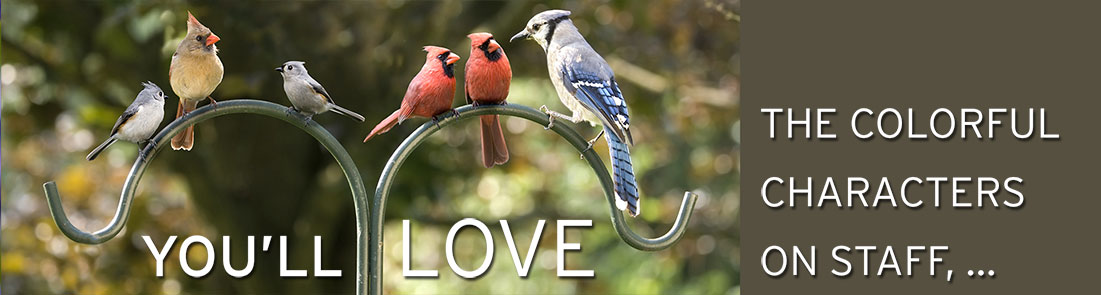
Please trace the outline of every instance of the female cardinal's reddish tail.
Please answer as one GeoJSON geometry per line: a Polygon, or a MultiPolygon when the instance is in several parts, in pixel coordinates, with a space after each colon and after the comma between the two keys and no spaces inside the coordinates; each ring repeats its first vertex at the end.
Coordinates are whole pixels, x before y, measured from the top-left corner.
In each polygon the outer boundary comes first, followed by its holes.
{"type": "Polygon", "coordinates": [[[399,109],[378,124],[364,140],[364,142],[379,134],[386,132],[396,125],[413,116],[426,117],[433,117],[453,109],[451,108],[455,90],[454,63],[461,58],[446,48],[434,46],[425,46],[424,49],[427,53],[425,63],[419,73],[413,78],[408,87],[399,109]]]}
{"type": "MultiPolygon", "coordinates": [[[[467,102],[477,105],[484,104],[503,104],[507,98],[512,74],[507,57],[500,46],[489,33],[476,33],[468,35],[471,41],[471,49],[470,60],[466,63],[465,78],[465,87],[467,102]]],[[[498,115],[485,115],[480,118],[482,144],[483,164],[487,168],[508,162],[509,157],[508,151],[500,124],[498,115]]]]}

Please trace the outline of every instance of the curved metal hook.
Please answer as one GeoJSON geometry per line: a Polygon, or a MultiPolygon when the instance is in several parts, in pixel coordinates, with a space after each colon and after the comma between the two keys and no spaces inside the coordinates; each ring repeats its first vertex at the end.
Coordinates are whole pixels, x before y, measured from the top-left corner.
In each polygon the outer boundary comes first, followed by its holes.
{"type": "MultiPolygon", "coordinates": [[[[501,105],[463,106],[456,109],[458,115],[448,115],[437,122],[426,122],[402,142],[388,161],[381,175],[371,204],[370,225],[372,232],[368,257],[371,265],[369,277],[370,293],[381,294],[381,278],[382,270],[381,261],[383,228],[382,224],[385,218],[385,204],[390,192],[390,188],[396,177],[396,172],[417,147],[431,135],[443,128],[462,120],[493,114],[520,117],[544,126],[550,123],[547,115],[529,107],[513,104],[501,105]]],[[[657,238],[646,238],[633,231],[627,224],[621,211],[616,208],[612,179],[598,154],[592,149],[587,149],[588,145],[587,140],[565,124],[556,124],[551,129],[564,138],[583,155],[599,178],[609,205],[612,224],[619,236],[629,245],[639,250],[656,251],[665,249],[675,244],[683,235],[698,196],[690,191],[685,193],[677,218],[668,232],[657,238]]]]}
{"type": "Polygon", "coordinates": [[[287,107],[266,101],[243,99],[221,101],[217,106],[208,105],[193,111],[184,116],[173,121],[151,139],[152,144],[143,147],[142,152],[146,157],[138,156],[124,184],[117,210],[110,223],[102,229],[89,233],[76,228],[69,220],[62,205],[56,184],[51,181],[43,185],[52,216],[63,234],[74,241],[87,244],[98,244],[106,242],[116,236],[127,222],[137,186],[146,168],[162,147],[167,146],[173,136],[188,126],[220,116],[241,113],[258,114],[280,119],[303,130],[312,136],[330,152],[344,172],[351,190],[356,213],[358,246],[357,255],[357,293],[362,294],[368,289],[364,277],[366,270],[365,261],[367,238],[365,222],[368,218],[366,190],[358,169],[351,157],[337,139],[320,125],[295,112],[287,112],[287,107]]]}

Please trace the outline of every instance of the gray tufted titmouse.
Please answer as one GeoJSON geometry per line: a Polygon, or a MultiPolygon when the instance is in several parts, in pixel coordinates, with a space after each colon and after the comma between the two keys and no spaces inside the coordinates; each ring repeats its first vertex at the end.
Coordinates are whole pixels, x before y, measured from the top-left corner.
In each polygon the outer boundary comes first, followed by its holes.
{"type": "Polygon", "coordinates": [[[336,105],[332,98],[322,86],[322,85],[310,76],[302,61],[289,61],[284,63],[281,67],[275,68],[275,71],[280,72],[284,81],[283,87],[295,110],[302,113],[310,119],[314,115],[328,111],[332,111],[352,118],[361,122],[365,121],[364,117],[352,111],[336,105]]]}
{"type": "Polygon", "coordinates": [[[105,149],[117,141],[122,140],[133,142],[140,144],[149,140],[156,131],[163,119],[164,113],[165,96],[161,88],[151,82],[143,82],[144,88],[130,105],[118,119],[110,133],[110,137],[89,153],[86,159],[89,161],[93,160],[105,149]]]}

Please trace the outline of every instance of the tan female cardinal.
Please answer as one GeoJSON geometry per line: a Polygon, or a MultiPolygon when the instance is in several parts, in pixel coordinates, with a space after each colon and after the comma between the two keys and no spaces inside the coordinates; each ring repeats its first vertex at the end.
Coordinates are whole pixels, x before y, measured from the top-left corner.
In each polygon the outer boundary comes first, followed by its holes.
{"type": "MultiPolygon", "coordinates": [[[[172,57],[169,75],[171,86],[174,92],[180,98],[176,118],[181,117],[194,110],[199,102],[209,97],[222,80],[223,76],[223,66],[217,55],[218,48],[214,44],[221,39],[212,33],[210,29],[204,26],[189,12],[187,24],[188,29],[186,37],[181,41],[172,57]]],[[[191,150],[194,143],[194,126],[188,126],[184,131],[176,135],[171,141],[171,145],[174,150],[191,150]]],[[[216,103],[212,97],[211,103],[216,103]]]]}
{"type": "Polygon", "coordinates": [[[425,46],[424,49],[427,53],[425,62],[420,71],[409,84],[405,95],[402,101],[400,108],[378,124],[364,140],[364,142],[379,134],[387,132],[393,127],[412,116],[429,117],[433,118],[442,113],[452,110],[452,101],[454,94],[456,81],[454,75],[454,63],[461,58],[446,48],[434,46],[425,46]]]}
{"type": "MultiPolygon", "coordinates": [[[[476,33],[468,35],[471,41],[471,49],[470,58],[465,65],[465,90],[467,102],[475,105],[486,104],[503,104],[508,96],[510,83],[512,75],[509,62],[502,48],[490,33],[476,33]]],[[[487,168],[507,162],[509,155],[499,120],[499,115],[482,115],[480,119],[482,146],[483,164],[487,168]]]]}

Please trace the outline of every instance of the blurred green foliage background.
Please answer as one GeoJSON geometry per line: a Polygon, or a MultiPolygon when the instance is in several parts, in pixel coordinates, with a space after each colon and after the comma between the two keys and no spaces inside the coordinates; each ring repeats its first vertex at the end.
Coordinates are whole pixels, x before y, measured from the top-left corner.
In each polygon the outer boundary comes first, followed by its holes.
{"type": "MultiPolygon", "coordinates": [[[[509,103],[567,111],[558,101],[547,76],[544,53],[535,42],[506,42],[534,13],[553,8],[567,9],[586,39],[611,63],[630,106],[635,139],[632,154],[643,197],[643,215],[631,221],[634,228],[653,237],[668,230],[685,189],[702,194],[686,236],[677,246],[662,252],[640,252],[623,243],[610,226],[603,194],[591,170],[564,140],[525,120],[502,118],[512,158],[504,167],[482,168],[476,120],[437,134],[402,167],[388,209],[384,287],[391,293],[498,293],[737,294],[739,282],[739,0],[673,0],[651,1],[601,0],[529,2],[521,1],[51,1],[3,0],[0,71],[2,98],[2,222],[0,290],[7,294],[62,293],[91,294],[350,293],[355,285],[355,218],[345,179],[329,155],[306,134],[273,119],[247,115],[223,117],[198,125],[194,152],[161,152],[144,177],[126,230],[103,245],[81,245],[62,236],[50,217],[40,184],[56,179],[72,222],[86,231],[102,228],[114,213],[122,183],[138,150],[132,143],[118,143],[93,163],[83,160],[87,152],[106,137],[115,120],[148,79],[168,92],[166,116],[174,114],[177,98],[171,93],[167,75],[170,57],[183,34],[188,10],[223,39],[218,44],[227,75],[213,96],[218,99],[255,98],[289,105],[274,67],[288,60],[302,60],[341,105],[366,115],[368,123],[360,124],[333,114],[314,117],[347,146],[371,189],[391,152],[423,120],[413,120],[365,144],[360,141],[376,123],[397,108],[408,83],[423,63],[422,45],[448,46],[464,58],[456,68],[461,88],[462,64],[471,52],[467,33],[485,31],[495,34],[510,58],[514,76],[509,103]],[[233,237],[233,265],[244,266],[244,236],[289,236],[291,269],[313,269],[313,235],[324,236],[323,266],[344,271],[341,278],[280,278],[277,247],[257,254],[255,271],[245,279],[231,278],[221,269],[221,235],[233,237]],[[487,274],[476,280],[464,280],[451,272],[444,257],[444,240],[451,225],[466,216],[483,220],[494,233],[495,261],[487,274]],[[218,255],[213,273],[197,280],[182,273],[176,247],[166,260],[164,279],[154,276],[155,261],[140,236],[146,235],[161,245],[170,236],[204,235],[213,241],[218,255]],[[555,272],[555,223],[556,219],[592,219],[593,228],[569,230],[566,241],[581,243],[584,250],[567,255],[570,269],[595,269],[596,279],[559,279],[555,272]],[[529,278],[518,279],[498,222],[507,219],[523,256],[539,219],[548,219],[529,278]],[[439,269],[439,279],[407,279],[401,276],[401,219],[413,220],[413,269],[439,269]]],[[[459,264],[471,270],[481,263],[485,246],[476,230],[462,230],[456,243],[459,264]]],[[[206,260],[205,253],[194,248],[186,257],[196,267],[206,260]]],[[[589,137],[600,131],[585,124],[573,126],[589,137]]],[[[607,163],[607,145],[600,140],[595,147],[607,163]]],[[[465,103],[459,88],[454,105],[465,103]]]]}

